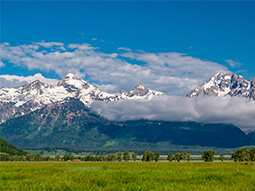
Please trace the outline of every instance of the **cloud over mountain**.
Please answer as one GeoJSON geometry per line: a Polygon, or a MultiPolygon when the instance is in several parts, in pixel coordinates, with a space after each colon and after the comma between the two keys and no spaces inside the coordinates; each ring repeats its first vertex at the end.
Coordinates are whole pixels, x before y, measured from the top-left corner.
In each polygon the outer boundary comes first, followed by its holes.
{"type": "Polygon", "coordinates": [[[54,79],[46,78],[39,73],[36,74],[32,76],[28,76],[24,77],[25,76],[9,75],[0,75],[0,88],[5,87],[16,87],[27,84],[28,83],[32,82],[36,80],[39,80],[45,83],[52,84],[52,85],[56,85],[58,81],[59,80],[54,79]]]}
{"type": "Polygon", "coordinates": [[[149,101],[140,100],[132,101],[125,100],[114,102],[108,103],[98,102],[96,101],[91,104],[91,109],[98,114],[111,120],[130,120],[143,119],[154,120],[177,121],[193,121],[209,123],[230,123],[235,125],[243,129],[255,129],[255,102],[250,102],[238,97],[210,97],[190,98],[171,96],[161,96],[153,99],[149,101]]]}
{"type": "Polygon", "coordinates": [[[206,61],[179,53],[147,53],[142,51],[128,52],[123,52],[123,49],[119,49],[118,52],[108,53],[101,52],[98,47],[94,47],[87,43],[79,44],[66,44],[59,42],[43,42],[12,46],[8,43],[4,43],[0,44],[0,54],[3,64],[11,63],[15,66],[22,67],[32,71],[34,70],[48,72],[53,72],[62,77],[70,72],[79,77],[86,78],[87,81],[94,83],[113,92],[117,91],[121,88],[130,89],[138,83],[143,82],[146,87],[160,91],[172,95],[185,95],[192,89],[206,80],[211,76],[218,72],[228,72],[227,68],[214,62],[206,61]]]}

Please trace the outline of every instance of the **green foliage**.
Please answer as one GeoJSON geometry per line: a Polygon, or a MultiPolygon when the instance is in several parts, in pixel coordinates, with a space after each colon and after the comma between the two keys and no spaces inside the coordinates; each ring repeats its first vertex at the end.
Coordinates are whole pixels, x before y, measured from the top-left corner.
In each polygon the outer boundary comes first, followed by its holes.
{"type": "Polygon", "coordinates": [[[216,152],[212,150],[208,150],[204,152],[202,156],[203,160],[206,162],[212,162],[214,160],[214,156],[216,152]]]}
{"type": "Polygon", "coordinates": [[[9,155],[5,153],[0,153],[0,161],[8,161],[9,159],[9,155]]]}
{"type": "Polygon", "coordinates": [[[43,157],[42,155],[38,153],[39,154],[37,154],[33,157],[34,159],[34,161],[40,161],[44,158],[43,157]]]}
{"type": "Polygon", "coordinates": [[[172,162],[174,158],[174,153],[169,153],[167,157],[167,160],[169,160],[169,162],[172,162]]]}
{"type": "Polygon", "coordinates": [[[4,141],[1,137],[0,139],[0,153],[5,153],[9,155],[19,155],[17,156],[25,155],[28,153],[26,152],[21,149],[14,146],[10,144],[5,140],[4,141]]]}
{"type": "Polygon", "coordinates": [[[249,161],[250,157],[250,154],[248,149],[246,148],[242,148],[244,149],[240,149],[234,152],[231,157],[235,162],[240,161],[240,162],[243,161],[249,161]]]}
{"type": "Polygon", "coordinates": [[[55,158],[56,161],[58,161],[62,158],[58,155],[56,155],[55,158]]]}
{"type": "Polygon", "coordinates": [[[249,152],[250,158],[251,161],[255,161],[255,148],[251,149],[250,150],[249,152]]]}
{"type": "Polygon", "coordinates": [[[106,159],[108,160],[106,161],[114,161],[118,158],[117,157],[114,153],[110,153],[110,155],[109,153],[106,159]]]}
{"type": "Polygon", "coordinates": [[[188,153],[186,152],[184,152],[180,154],[180,159],[182,160],[186,160],[187,158],[188,153]]]}
{"type": "Polygon", "coordinates": [[[219,157],[219,158],[221,161],[222,163],[224,161],[225,157],[222,153],[219,157]]]}
{"type": "Polygon", "coordinates": [[[34,157],[34,155],[33,154],[29,154],[29,153],[25,156],[25,160],[28,161],[32,161],[34,157]]]}
{"type": "Polygon", "coordinates": [[[157,153],[154,153],[154,156],[155,162],[158,162],[160,156],[159,152],[155,152],[157,153]]]}
{"type": "Polygon", "coordinates": [[[145,152],[142,158],[142,161],[147,162],[151,162],[153,159],[154,154],[150,151],[145,151],[145,152]]]}
{"type": "Polygon", "coordinates": [[[125,153],[124,151],[123,157],[126,162],[130,160],[130,156],[128,151],[126,151],[125,153]]]}
{"type": "Polygon", "coordinates": [[[64,155],[63,159],[65,160],[63,161],[70,161],[68,160],[73,161],[74,160],[74,156],[70,155],[64,155]]]}
{"type": "Polygon", "coordinates": [[[191,153],[188,153],[187,156],[187,161],[189,162],[191,157],[191,153]]]}
{"type": "Polygon", "coordinates": [[[120,163],[122,159],[122,152],[118,152],[117,155],[117,159],[120,163]]]}
{"type": "Polygon", "coordinates": [[[133,154],[132,155],[133,161],[136,162],[137,156],[137,154],[135,153],[133,154]]]}
{"type": "Polygon", "coordinates": [[[179,153],[177,153],[175,154],[173,159],[177,161],[178,162],[180,162],[181,158],[181,154],[179,153]]]}

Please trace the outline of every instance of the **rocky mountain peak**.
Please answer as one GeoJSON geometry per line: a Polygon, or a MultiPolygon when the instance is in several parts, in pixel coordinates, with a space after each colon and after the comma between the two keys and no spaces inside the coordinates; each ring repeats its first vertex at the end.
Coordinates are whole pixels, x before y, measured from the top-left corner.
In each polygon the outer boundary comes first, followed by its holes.
{"type": "Polygon", "coordinates": [[[231,73],[224,74],[220,73],[217,73],[217,74],[212,77],[211,77],[209,81],[204,83],[197,87],[188,94],[187,97],[208,96],[235,96],[244,97],[249,100],[254,100],[255,96],[252,95],[254,90],[252,90],[253,82],[245,79],[242,76],[231,73]]]}
{"type": "Polygon", "coordinates": [[[127,92],[122,88],[121,88],[118,93],[119,94],[127,94],[127,92]]]}
{"type": "Polygon", "coordinates": [[[145,86],[140,82],[135,88],[128,92],[128,95],[129,97],[134,96],[142,96],[146,95],[149,91],[149,89],[145,88],[145,86]]]}
{"type": "Polygon", "coordinates": [[[74,74],[70,73],[65,76],[58,82],[57,86],[62,86],[67,89],[68,92],[74,92],[78,90],[78,89],[87,88],[89,87],[89,84],[85,81],[80,78],[76,77],[74,74]]]}
{"type": "Polygon", "coordinates": [[[36,80],[26,85],[22,86],[22,92],[25,92],[34,90],[38,90],[42,88],[43,87],[47,87],[51,85],[49,85],[44,83],[39,80],[36,80]]]}

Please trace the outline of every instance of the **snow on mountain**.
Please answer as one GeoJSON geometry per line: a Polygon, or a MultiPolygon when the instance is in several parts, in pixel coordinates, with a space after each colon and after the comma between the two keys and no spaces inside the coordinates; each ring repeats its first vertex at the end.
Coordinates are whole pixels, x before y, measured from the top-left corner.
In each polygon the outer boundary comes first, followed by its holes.
{"type": "Polygon", "coordinates": [[[217,73],[217,74],[210,78],[209,82],[204,83],[197,87],[188,94],[187,97],[208,96],[232,96],[230,97],[236,96],[243,97],[248,100],[253,101],[251,100],[255,100],[255,78],[251,81],[245,80],[242,76],[231,73],[224,74],[220,73],[217,73]]]}
{"type": "Polygon", "coordinates": [[[50,85],[37,80],[26,85],[15,88],[0,88],[0,123],[6,121],[7,119],[20,116],[43,107],[43,106],[51,104],[57,102],[62,102],[69,98],[75,98],[80,100],[85,105],[89,107],[91,103],[95,100],[108,102],[113,101],[125,99],[131,100],[134,99],[144,99],[149,100],[155,97],[164,94],[161,92],[150,90],[144,87],[142,83],[139,83],[135,88],[128,92],[122,89],[116,94],[112,94],[102,91],[98,88],[81,79],[70,73],[68,74],[58,82],[57,86],[50,85]]]}

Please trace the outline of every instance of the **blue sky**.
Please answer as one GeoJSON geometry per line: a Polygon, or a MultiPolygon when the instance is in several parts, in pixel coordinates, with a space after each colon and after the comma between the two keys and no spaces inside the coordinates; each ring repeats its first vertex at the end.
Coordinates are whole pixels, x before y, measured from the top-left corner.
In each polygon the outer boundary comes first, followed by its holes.
{"type": "MultiPolygon", "coordinates": [[[[12,60],[5,55],[1,55],[0,75],[31,76],[40,72],[45,78],[55,78],[59,79],[65,75],[65,71],[74,73],[92,83],[96,83],[103,89],[110,91],[116,91],[121,87],[129,89],[140,81],[152,89],[156,89],[170,94],[183,95],[195,86],[210,78],[216,72],[230,71],[242,75],[249,80],[255,77],[255,60],[254,55],[255,35],[255,2],[250,1],[242,2],[237,1],[231,2],[203,2],[199,1],[193,2],[115,2],[95,2],[77,1],[73,2],[63,1],[52,2],[48,1],[42,2],[20,1],[1,1],[1,44],[8,42],[4,47],[9,52],[14,50],[9,47],[29,46],[39,42],[56,42],[63,43],[61,51],[52,45],[50,49],[42,45],[34,52],[47,51],[43,54],[71,52],[75,54],[71,58],[82,60],[78,65],[67,63],[58,66],[58,58],[44,58],[38,61],[36,66],[22,60],[12,60]],[[78,46],[74,49],[70,48],[70,44],[80,45],[85,43],[89,50],[82,49],[82,53],[90,56],[86,57],[80,55],[78,46]],[[93,58],[98,58],[93,61],[94,68],[87,64],[93,58]],[[173,94],[176,87],[184,89],[173,94]],[[55,66],[44,67],[46,62],[55,66]],[[119,79],[112,75],[113,71],[118,75],[119,79]],[[123,67],[129,68],[128,72],[124,71],[123,67]],[[172,83],[173,80],[181,82],[172,83]],[[124,50],[119,47],[129,48],[124,50]],[[201,72],[201,78],[197,77],[201,72]],[[199,74],[196,70],[201,70],[199,74]]],[[[34,62],[34,57],[31,53],[29,61],[34,62]]],[[[23,52],[22,58],[31,52],[23,52]]],[[[3,83],[8,86],[7,77],[3,83]]]]}

